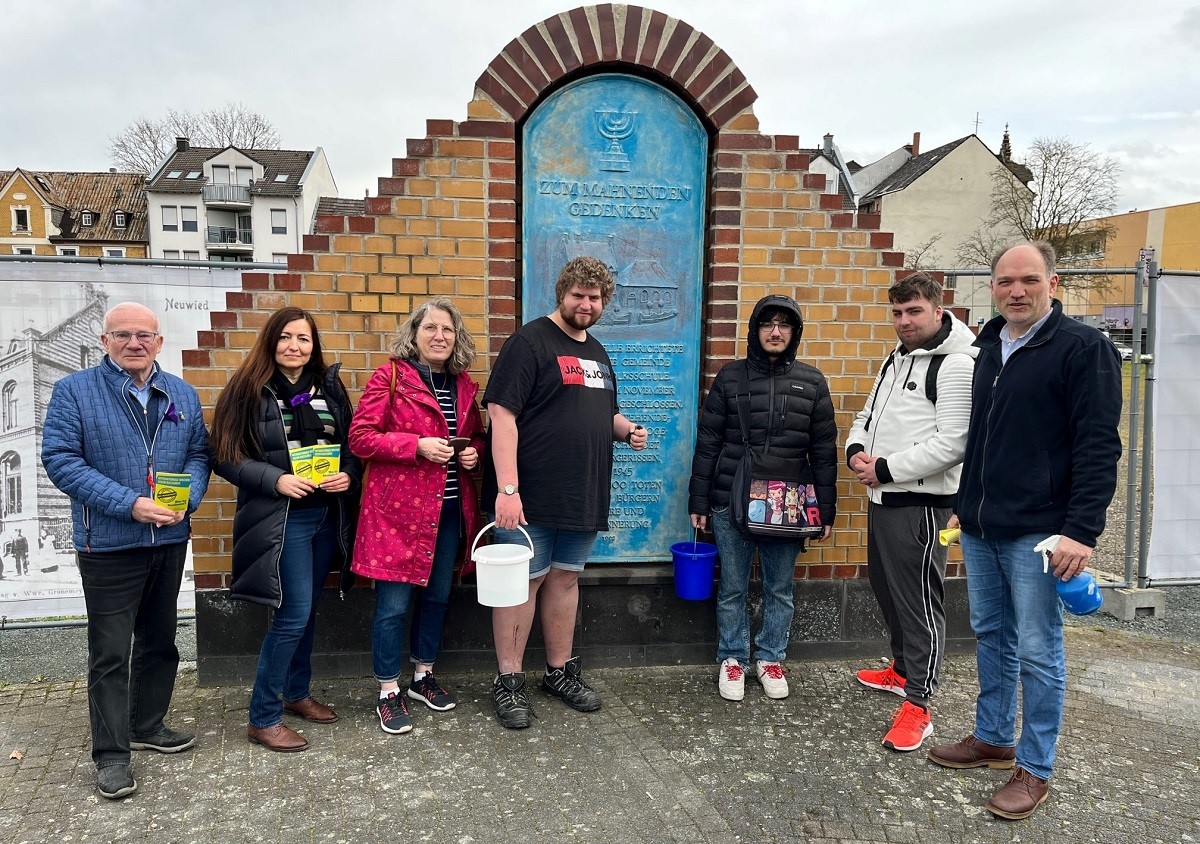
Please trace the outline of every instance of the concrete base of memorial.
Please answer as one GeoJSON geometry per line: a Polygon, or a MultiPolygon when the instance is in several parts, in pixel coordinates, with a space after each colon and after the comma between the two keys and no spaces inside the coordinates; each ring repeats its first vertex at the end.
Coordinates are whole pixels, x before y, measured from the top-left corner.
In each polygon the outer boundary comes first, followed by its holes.
{"type": "MultiPolygon", "coordinates": [[[[587,667],[716,663],[715,599],[687,602],[676,597],[670,565],[596,566],[581,576],[581,598],[575,650],[587,667]]],[[[788,660],[885,657],[888,639],[867,580],[849,580],[795,581],[795,612],[788,660]]],[[[266,607],[230,600],[227,589],[196,591],[196,615],[199,682],[204,685],[253,682],[259,647],[269,619],[266,607]]],[[[313,661],[317,676],[346,677],[371,675],[370,631],[374,602],[371,588],[352,589],[342,602],[334,590],[327,590],[319,610],[313,661]]],[[[490,609],[477,604],[474,586],[455,586],[447,614],[439,674],[458,669],[494,670],[490,609]]],[[[953,578],[946,581],[947,648],[950,653],[972,651],[975,642],[970,629],[965,579],[953,578]]],[[[545,660],[537,621],[525,659],[526,670],[541,671],[545,660]]],[[[760,594],[755,583],[751,590],[752,620],[757,626],[760,594]]]]}

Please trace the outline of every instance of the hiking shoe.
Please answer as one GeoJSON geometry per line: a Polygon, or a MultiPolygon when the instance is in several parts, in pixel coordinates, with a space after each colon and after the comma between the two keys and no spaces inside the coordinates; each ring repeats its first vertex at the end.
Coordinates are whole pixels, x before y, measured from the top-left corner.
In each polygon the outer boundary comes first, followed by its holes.
{"type": "Polygon", "coordinates": [[[97,769],[97,790],[102,797],[115,800],[125,797],[135,792],[137,788],[136,780],[131,776],[129,765],[117,764],[97,769]]]}
{"type": "Polygon", "coordinates": [[[152,750],[166,754],[171,754],[185,751],[195,746],[196,740],[195,735],[174,730],[164,725],[155,735],[130,740],[130,750],[137,751],[152,750]]]}
{"type": "Polygon", "coordinates": [[[744,690],[745,672],[736,658],[727,658],[721,664],[718,677],[718,688],[721,697],[727,700],[740,701],[744,699],[744,690]]]}
{"type": "Polygon", "coordinates": [[[552,669],[548,666],[542,680],[542,690],[552,696],[560,698],[570,707],[580,712],[591,712],[599,710],[602,704],[598,694],[582,679],[580,656],[569,658],[562,669],[552,669]]]}
{"type": "Polygon", "coordinates": [[[412,730],[412,723],[406,700],[397,691],[390,692],[385,698],[378,699],[377,714],[380,720],[382,730],[391,734],[403,734],[412,730]]]}
{"type": "Polygon", "coordinates": [[[906,696],[906,679],[895,672],[894,661],[889,663],[885,669],[877,670],[864,669],[857,672],[857,679],[862,685],[875,689],[892,693],[902,697],[906,696]]]}
{"type": "Polygon", "coordinates": [[[932,734],[933,728],[928,710],[906,701],[896,710],[891,729],[885,734],[882,742],[883,746],[896,751],[910,751],[918,749],[925,738],[932,734]]]}
{"type": "Polygon", "coordinates": [[[523,671],[497,675],[493,683],[493,694],[497,718],[501,725],[508,729],[522,729],[531,726],[534,712],[526,697],[525,683],[526,677],[523,671]]]}
{"type": "Polygon", "coordinates": [[[927,753],[929,760],[942,766],[957,769],[965,769],[985,766],[991,769],[1012,769],[1015,764],[1015,748],[995,746],[979,740],[970,734],[964,740],[951,744],[933,746],[927,753]]]}
{"type": "Polygon", "coordinates": [[[435,711],[445,711],[455,708],[456,704],[455,698],[451,693],[438,683],[431,672],[427,672],[420,681],[412,681],[407,691],[407,697],[422,702],[435,711]]]}
{"type": "Polygon", "coordinates": [[[756,661],[756,675],[763,688],[767,697],[771,699],[782,699],[788,697],[789,689],[783,666],[777,662],[756,661]]]}

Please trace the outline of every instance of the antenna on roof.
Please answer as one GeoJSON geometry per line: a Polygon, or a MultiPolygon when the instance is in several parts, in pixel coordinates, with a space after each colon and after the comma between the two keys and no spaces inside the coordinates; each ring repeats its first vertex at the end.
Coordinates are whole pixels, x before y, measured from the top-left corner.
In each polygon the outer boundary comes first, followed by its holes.
{"type": "Polygon", "coordinates": [[[975,117],[974,124],[975,129],[974,134],[978,135],[980,123],[985,122],[980,118],[980,114],[977,110],[975,117]]]}

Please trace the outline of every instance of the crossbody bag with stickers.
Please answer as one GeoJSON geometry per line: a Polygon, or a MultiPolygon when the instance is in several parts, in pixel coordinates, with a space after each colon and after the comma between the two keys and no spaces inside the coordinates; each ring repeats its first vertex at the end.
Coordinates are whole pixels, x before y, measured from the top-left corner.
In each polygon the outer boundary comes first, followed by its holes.
{"type": "Polygon", "coordinates": [[[820,537],[824,530],[810,465],[806,457],[781,457],[770,454],[771,439],[768,425],[766,444],[760,451],[750,446],[748,369],[743,361],[737,384],[736,404],[745,453],[735,473],[731,490],[730,509],[731,520],[745,534],[791,540],[820,537]]]}

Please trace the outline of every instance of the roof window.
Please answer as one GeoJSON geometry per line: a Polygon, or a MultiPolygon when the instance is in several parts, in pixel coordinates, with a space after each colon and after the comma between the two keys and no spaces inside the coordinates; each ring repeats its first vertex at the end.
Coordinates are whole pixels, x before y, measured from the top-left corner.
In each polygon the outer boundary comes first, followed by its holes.
{"type": "Polygon", "coordinates": [[[188,172],[186,178],[189,179],[194,179],[200,177],[202,171],[194,170],[188,172]]]}
{"type": "Polygon", "coordinates": [[[276,183],[285,182],[289,179],[289,175],[285,173],[280,173],[275,176],[274,180],[276,183]]]}
{"type": "Polygon", "coordinates": [[[183,171],[179,170],[171,170],[167,175],[168,178],[176,179],[182,176],[183,171]]]}

